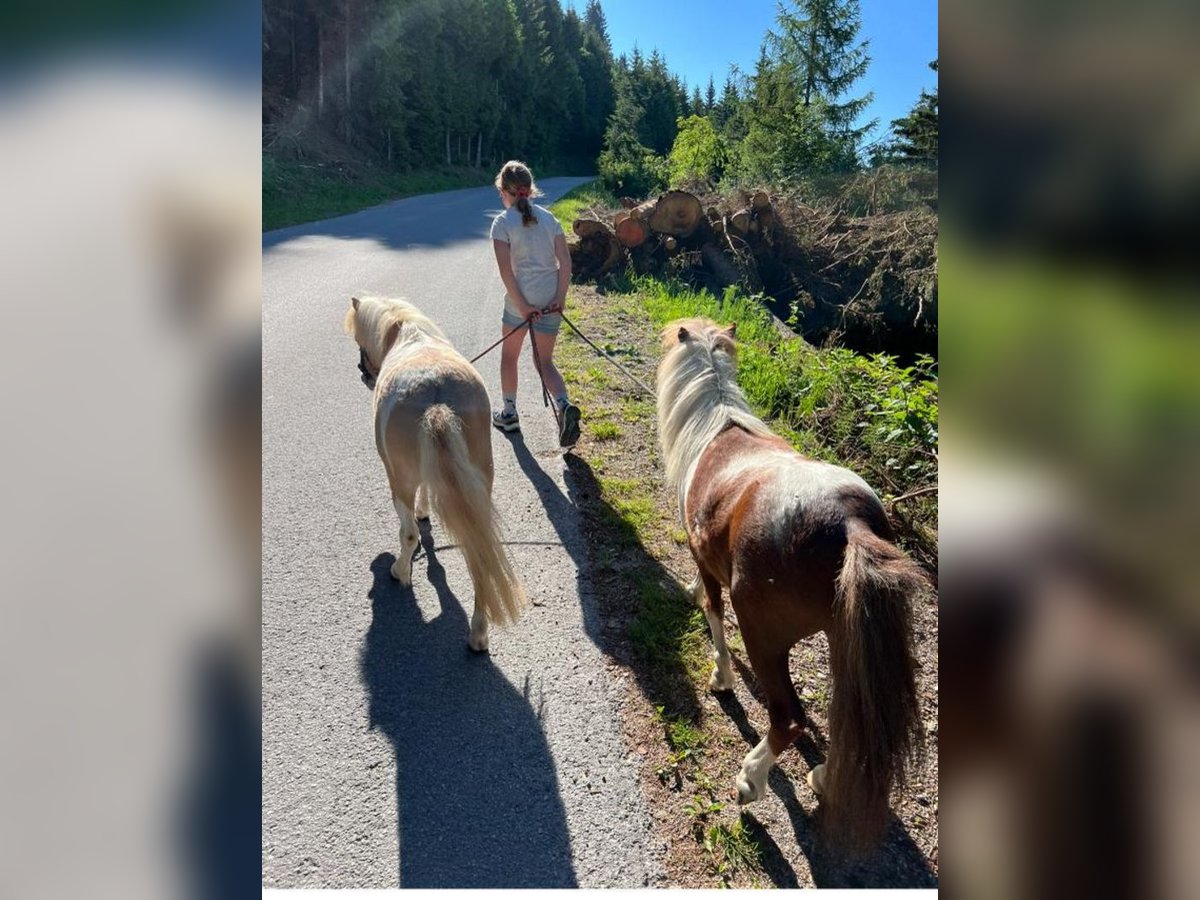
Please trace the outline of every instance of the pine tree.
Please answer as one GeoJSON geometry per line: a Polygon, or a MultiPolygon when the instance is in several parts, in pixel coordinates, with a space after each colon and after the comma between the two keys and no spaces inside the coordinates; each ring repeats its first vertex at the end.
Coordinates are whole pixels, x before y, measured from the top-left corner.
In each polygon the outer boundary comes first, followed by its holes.
{"type": "Polygon", "coordinates": [[[705,103],[706,113],[712,113],[716,104],[716,94],[713,76],[710,74],[705,96],[705,103]]]}
{"type": "MultiPolygon", "coordinates": [[[[850,132],[852,124],[873,99],[872,93],[839,102],[866,73],[869,66],[868,40],[857,41],[861,25],[859,0],[790,0],[780,5],[777,15],[777,30],[768,31],[767,41],[775,60],[787,70],[787,75],[799,89],[805,106],[820,98],[826,102],[826,117],[835,129],[850,132]]],[[[856,130],[859,136],[874,126],[873,122],[856,130]]]]}
{"type": "Polygon", "coordinates": [[[860,24],[858,0],[790,0],[779,5],[776,29],[768,31],[744,105],[747,133],[739,152],[739,175],[783,181],[798,175],[849,170],[857,167],[859,144],[874,122],[855,127],[854,123],[873,97],[869,93],[859,98],[846,97],[868,68],[867,42],[857,40],[860,24]]]}
{"type": "Polygon", "coordinates": [[[584,16],[584,21],[599,37],[611,57],[612,50],[611,41],[607,29],[607,24],[605,15],[598,0],[588,0],[584,16]]]}
{"type": "MultiPolygon", "coordinates": [[[[936,87],[932,93],[923,90],[917,102],[907,116],[891,121],[891,127],[894,138],[885,148],[882,156],[885,161],[915,161],[936,162],[938,158],[938,93],[936,87]]],[[[939,67],[936,59],[928,65],[935,73],[939,67]]]]}

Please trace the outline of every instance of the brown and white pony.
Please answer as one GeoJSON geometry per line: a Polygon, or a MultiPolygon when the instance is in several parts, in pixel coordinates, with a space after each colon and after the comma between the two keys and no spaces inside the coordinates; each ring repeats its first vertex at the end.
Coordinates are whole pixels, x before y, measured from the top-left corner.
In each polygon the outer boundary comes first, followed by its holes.
{"type": "Polygon", "coordinates": [[[822,798],[825,834],[842,846],[861,847],[879,837],[886,822],[890,790],[904,778],[905,765],[921,737],[911,649],[910,599],[924,581],[920,569],[897,549],[880,500],[861,478],[848,469],[803,457],[753,415],[736,381],[735,325],[724,328],[705,318],[673,321],[663,332],[664,357],[657,371],[658,422],[668,484],[675,491],[699,575],[689,588],[705,613],[712,635],[716,666],[709,685],[712,691],[732,690],[734,681],[723,629],[723,588],[728,589],[755,676],[768,701],[769,734],[746,757],[736,781],[739,804],[761,798],[772,763],[803,731],[805,716],[789,674],[789,651],[800,640],[824,629],[829,639],[833,685],[828,761],[810,773],[809,783],[822,798]]]}
{"type": "Polygon", "coordinates": [[[491,440],[491,412],[486,388],[476,370],[455,350],[434,322],[406,301],[374,297],[354,297],[345,320],[346,331],[354,336],[363,356],[362,365],[374,379],[375,444],[385,467],[400,525],[400,550],[390,572],[401,584],[411,585],[412,559],[419,541],[417,520],[427,518],[431,505],[463,552],[475,591],[469,643],[476,652],[488,649],[488,622],[501,624],[516,621],[527,600],[501,544],[498,517],[491,498],[494,473],[491,440]]]}

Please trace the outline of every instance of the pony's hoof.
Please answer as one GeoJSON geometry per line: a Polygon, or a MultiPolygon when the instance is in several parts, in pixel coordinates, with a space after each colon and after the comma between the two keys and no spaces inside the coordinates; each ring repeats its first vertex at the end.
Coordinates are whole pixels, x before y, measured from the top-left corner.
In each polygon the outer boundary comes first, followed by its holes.
{"type": "Polygon", "coordinates": [[[487,651],[489,647],[489,639],[486,633],[480,636],[477,636],[473,634],[469,636],[468,643],[471,650],[477,653],[482,653],[487,651]]]}
{"type": "Polygon", "coordinates": [[[747,777],[744,772],[739,774],[736,783],[738,804],[743,806],[759,799],[760,795],[758,786],[747,777]]]}
{"type": "Polygon", "coordinates": [[[719,668],[713,671],[708,683],[708,688],[710,692],[717,693],[731,692],[734,688],[734,681],[731,673],[727,673],[723,674],[719,668]]]}
{"type": "Polygon", "coordinates": [[[825,764],[821,764],[813,768],[808,774],[806,779],[809,786],[817,796],[821,796],[824,791],[825,764]]]}
{"type": "Polygon", "coordinates": [[[411,566],[405,566],[399,561],[395,561],[390,569],[392,577],[405,586],[411,586],[411,566]]]}
{"type": "Polygon", "coordinates": [[[419,509],[414,512],[415,518],[419,521],[428,521],[430,517],[430,511],[423,509],[419,509]]]}

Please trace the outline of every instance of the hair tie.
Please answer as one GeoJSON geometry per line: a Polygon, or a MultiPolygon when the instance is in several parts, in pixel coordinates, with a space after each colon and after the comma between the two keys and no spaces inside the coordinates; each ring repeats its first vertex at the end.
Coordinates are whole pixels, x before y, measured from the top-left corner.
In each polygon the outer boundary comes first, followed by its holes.
{"type": "Polygon", "coordinates": [[[519,198],[523,197],[528,198],[530,195],[530,189],[527,187],[518,187],[515,191],[515,195],[519,198]]]}

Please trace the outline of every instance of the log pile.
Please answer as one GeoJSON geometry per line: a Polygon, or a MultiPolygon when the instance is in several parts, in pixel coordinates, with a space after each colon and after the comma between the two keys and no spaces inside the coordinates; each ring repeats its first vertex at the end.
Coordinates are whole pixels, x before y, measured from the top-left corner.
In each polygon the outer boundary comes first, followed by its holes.
{"type": "Polygon", "coordinates": [[[796,322],[796,329],[813,343],[837,342],[863,351],[884,351],[906,355],[937,352],[937,214],[926,207],[859,217],[835,207],[813,208],[797,197],[769,195],[764,191],[700,196],[684,191],[670,191],[644,202],[622,197],[619,211],[596,210],[573,224],[577,238],[570,242],[575,280],[596,280],[629,267],[638,272],[679,276],[717,290],[737,283],[750,292],[764,292],[775,316],[796,322]]]}
{"type": "Polygon", "coordinates": [[[706,211],[697,195],[684,191],[669,191],[657,197],[640,203],[630,198],[621,198],[621,209],[610,215],[596,214],[576,220],[574,230],[578,240],[569,241],[576,280],[594,280],[630,264],[640,273],[658,271],[678,256],[688,253],[691,264],[708,268],[715,281],[722,286],[746,279],[745,265],[737,257],[751,251],[756,244],[773,241],[777,217],[766,192],[756,193],[744,208],[722,211],[711,204],[706,211]]]}

